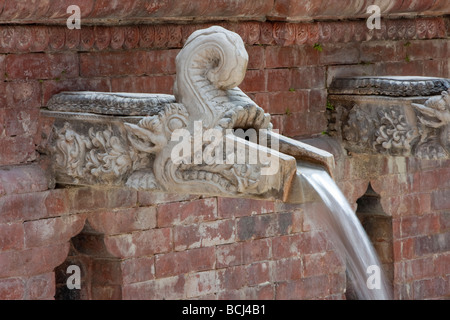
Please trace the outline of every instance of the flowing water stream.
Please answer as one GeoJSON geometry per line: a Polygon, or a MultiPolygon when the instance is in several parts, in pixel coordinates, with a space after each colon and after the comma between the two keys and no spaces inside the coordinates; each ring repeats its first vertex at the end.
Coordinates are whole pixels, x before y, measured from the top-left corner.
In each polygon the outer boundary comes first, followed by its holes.
{"type": "MultiPolygon", "coordinates": [[[[324,169],[302,164],[298,164],[298,171],[316,191],[328,209],[321,213],[315,215],[317,222],[321,224],[325,229],[331,241],[336,248],[337,252],[347,264],[347,272],[356,292],[358,299],[365,300],[387,300],[391,299],[391,293],[389,289],[378,258],[376,253],[368,237],[359,220],[346,199],[334,181],[324,169]],[[379,282],[379,288],[369,288],[367,282],[371,275],[373,275],[372,271],[368,273],[368,266],[375,266],[379,267],[380,273],[378,278],[379,282]]],[[[373,285],[372,279],[378,280],[372,277],[370,281],[373,285]]]]}

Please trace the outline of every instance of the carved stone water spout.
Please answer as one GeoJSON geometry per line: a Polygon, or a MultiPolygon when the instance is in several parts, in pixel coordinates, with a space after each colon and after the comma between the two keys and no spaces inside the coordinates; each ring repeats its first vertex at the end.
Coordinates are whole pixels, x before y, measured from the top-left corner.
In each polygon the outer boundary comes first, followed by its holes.
{"type": "Polygon", "coordinates": [[[277,134],[272,128],[270,117],[244,93],[238,87],[245,75],[248,58],[242,39],[236,34],[219,26],[193,32],[176,58],[177,72],[173,95],[88,92],[62,92],[52,97],[42,115],[53,120],[53,133],[48,149],[51,153],[57,182],[62,184],[116,186],[126,186],[137,189],[156,190],[180,193],[286,200],[293,189],[303,188],[297,178],[297,160],[318,163],[332,174],[334,163],[333,156],[327,152],[277,134]],[[238,132],[255,132],[254,137],[239,136],[238,132]],[[238,161],[241,154],[246,161],[238,161]]]}

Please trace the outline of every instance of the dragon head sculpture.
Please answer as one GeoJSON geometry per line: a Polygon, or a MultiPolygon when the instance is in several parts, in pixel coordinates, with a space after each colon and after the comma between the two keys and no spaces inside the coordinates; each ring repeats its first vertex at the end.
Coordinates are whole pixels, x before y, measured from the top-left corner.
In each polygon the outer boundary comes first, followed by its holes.
{"type": "Polygon", "coordinates": [[[54,132],[49,149],[54,158],[56,178],[61,183],[95,185],[124,185],[134,188],[167,191],[181,193],[260,198],[285,200],[297,170],[297,159],[321,164],[332,174],[334,163],[333,156],[327,152],[277,134],[272,128],[269,115],[237,87],[245,77],[248,59],[243,41],[238,35],[223,28],[215,26],[207,29],[196,31],[189,37],[176,59],[177,74],[174,86],[174,95],[83,92],[62,92],[52,97],[47,106],[48,110],[42,110],[43,116],[54,119],[54,132]]]}

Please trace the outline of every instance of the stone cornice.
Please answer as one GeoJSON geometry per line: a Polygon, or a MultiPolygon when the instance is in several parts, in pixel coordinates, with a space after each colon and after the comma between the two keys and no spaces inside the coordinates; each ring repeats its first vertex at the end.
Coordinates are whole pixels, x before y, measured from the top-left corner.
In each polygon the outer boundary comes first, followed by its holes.
{"type": "MultiPolygon", "coordinates": [[[[195,31],[210,26],[204,23],[185,25],[163,24],[135,26],[86,26],[79,29],[69,29],[64,26],[45,26],[41,25],[25,26],[0,26],[0,53],[55,51],[68,50],[116,50],[142,48],[181,48],[190,34],[195,31]]],[[[223,22],[217,24],[240,35],[246,45],[280,45],[284,46],[336,42],[357,42],[375,40],[405,40],[447,38],[446,18],[440,17],[425,18],[381,20],[381,29],[368,30],[364,21],[335,21],[307,23],[265,22],[248,21],[239,23],[223,22]]]]}
{"type": "Polygon", "coordinates": [[[360,76],[362,77],[358,77],[338,78],[334,79],[330,86],[329,91],[330,94],[358,95],[380,95],[397,97],[402,96],[408,97],[413,96],[426,96],[439,95],[450,88],[450,82],[448,79],[427,77],[415,77],[407,76],[387,77],[389,76],[381,77],[360,76]]]}
{"type": "Polygon", "coordinates": [[[115,25],[151,23],[171,23],[245,20],[262,21],[287,21],[291,22],[321,20],[333,20],[366,18],[370,15],[366,13],[367,7],[373,4],[379,5],[382,17],[387,18],[406,16],[410,17],[421,16],[439,16],[450,14],[450,8],[447,0],[344,0],[340,1],[332,0],[311,0],[307,1],[287,0],[236,0],[231,4],[224,0],[195,1],[189,0],[126,0],[120,1],[98,0],[38,0],[33,2],[22,0],[0,0],[0,24],[50,24],[65,25],[68,17],[67,9],[68,5],[79,5],[81,12],[82,24],[87,25],[115,25]]]}

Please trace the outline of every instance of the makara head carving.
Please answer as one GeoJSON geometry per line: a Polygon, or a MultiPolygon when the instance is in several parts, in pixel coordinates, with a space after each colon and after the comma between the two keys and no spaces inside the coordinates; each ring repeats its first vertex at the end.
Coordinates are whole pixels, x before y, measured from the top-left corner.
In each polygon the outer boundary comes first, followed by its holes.
{"type": "Polygon", "coordinates": [[[125,185],[138,189],[153,189],[181,193],[229,196],[245,196],[279,199],[286,198],[292,178],[296,173],[296,158],[304,158],[324,165],[331,172],[334,162],[331,154],[277,134],[272,128],[269,115],[237,87],[244,78],[247,66],[248,56],[242,39],[236,34],[219,26],[193,32],[176,58],[177,75],[174,85],[174,95],[83,92],[65,92],[55,95],[41,113],[46,117],[54,119],[54,132],[49,148],[53,156],[57,179],[62,183],[97,185],[125,185]]]}

